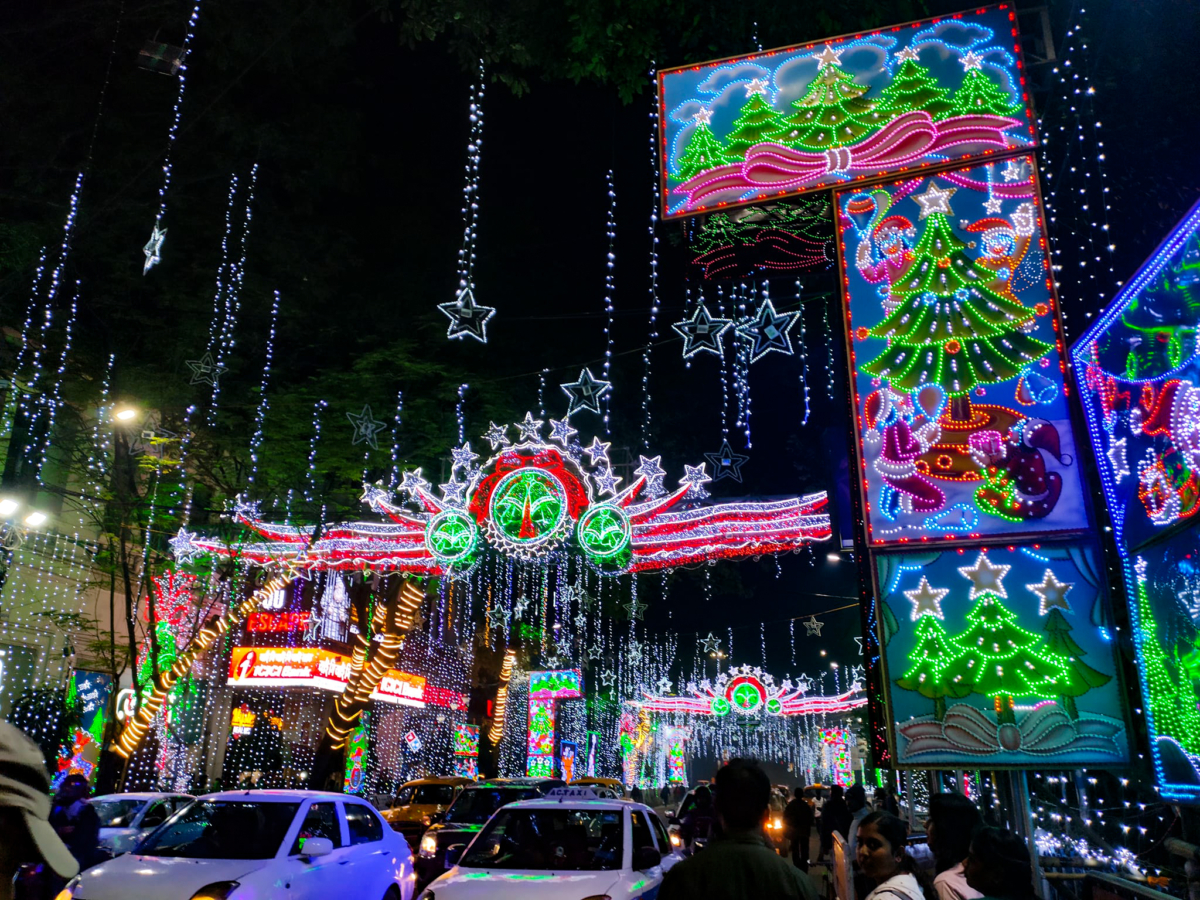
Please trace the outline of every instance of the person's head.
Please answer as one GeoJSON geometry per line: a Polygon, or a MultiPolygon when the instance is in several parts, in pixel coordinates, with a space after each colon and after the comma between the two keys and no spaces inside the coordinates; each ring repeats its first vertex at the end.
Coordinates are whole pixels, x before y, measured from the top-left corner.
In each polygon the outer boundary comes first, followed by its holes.
{"type": "Polygon", "coordinates": [[[1021,839],[1010,831],[994,827],[983,827],[978,830],[971,841],[968,854],[964,863],[964,874],[969,886],[987,896],[1007,900],[1022,900],[1033,896],[1032,879],[1033,872],[1027,847],[1021,839]]]}
{"type": "Polygon", "coordinates": [[[804,787],[802,786],[797,786],[794,790],[793,794],[795,798],[799,799],[803,799],[804,787]]]}
{"type": "Polygon", "coordinates": [[[830,800],[842,800],[844,796],[844,788],[840,785],[835,785],[831,786],[829,797],[830,800]]]}
{"type": "Polygon", "coordinates": [[[846,790],[845,797],[849,810],[853,813],[862,809],[867,805],[865,788],[860,784],[856,783],[846,790]]]}
{"type": "Polygon", "coordinates": [[[976,806],[966,797],[957,793],[938,793],[930,797],[928,818],[926,824],[927,842],[935,857],[937,871],[943,871],[962,862],[967,856],[972,835],[982,824],[981,816],[976,806]]]}
{"type": "Polygon", "coordinates": [[[0,834],[5,835],[0,844],[0,895],[6,896],[17,868],[25,863],[44,863],[62,878],[72,878],[78,871],[78,864],[49,823],[50,803],[48,794],[50,781],[45,769],[40,749],[21,731],[8,723],[0,722],[0,834]]]}
{"type": "Polygon", "coordinates": [[[56,797],[56,801],[61,804],[70,804],[87,796],[89,787],[86,777],[81,774],[76,773],[67,776],[60,785],[56,797]]]}
{"type": "Polygon", "coordinates": [[[769,778],[757,764],[750,760],[736,759],[719,769],[714,781],[716,792],[715,807],[725,831],[745,831],[761,827],[769,808],[771,789],[769,778]]]}
{"type": "Polygon", "coordinates": [[[706,809],[711,806],[712,796],[710,789],[706,785],[702,785],[695,790],[694,799],[696,807],[706,809]]]}
{"type": "Polygon", "coordinates": [[[906,848],[907,826],[902,820],[884,811],[876,811],[864,817],[858,825],[856,854],[859,866],[863,873],[879,884],[906,869],[907,852],[906,848]]]}

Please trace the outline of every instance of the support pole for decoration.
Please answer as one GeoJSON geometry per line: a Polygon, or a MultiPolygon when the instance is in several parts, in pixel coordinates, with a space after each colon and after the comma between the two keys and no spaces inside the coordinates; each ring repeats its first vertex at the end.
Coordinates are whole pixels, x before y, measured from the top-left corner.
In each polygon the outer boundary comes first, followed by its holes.
{"type": "Polygon", "coordinates": [[[405,637],[412,627],[414,614],[424,600],[424,593],[415,581],[406,579],[396,597],[378,606],[372,620],[370,632],[360,631],[351,660],[351,673],[346,688],[336,699],[316,753],[311,782],[319,788],[330,775],[341,771],[340,754],[373,693],[388,670],[396,665],[405,637]]]}
{"type": "Polygon", "coordinates": [[[162,673],[157,686],[142,702],[135,715],[131,717],[117,740],[113,751],[127,761],[133,755],[148,731],[155,715],[159,712],[169,693],[178,680],[189,672],[197,657],[208,650],[218,638],[243,619],[265,599],[275,592],[283,589],[292,580],[282,575],[272,578],[243,601],[223,616],[205,625],[192,641],[187,650],[179,655],[170,670],[162,673]]]}

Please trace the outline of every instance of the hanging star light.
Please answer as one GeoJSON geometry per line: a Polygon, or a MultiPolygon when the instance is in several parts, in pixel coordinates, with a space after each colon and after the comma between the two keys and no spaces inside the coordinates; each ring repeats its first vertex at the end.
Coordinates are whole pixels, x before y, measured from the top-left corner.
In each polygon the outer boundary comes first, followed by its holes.
{"type": "Polygon", "coordinates": [[[594,436],[591,445],[583,450],[589,457],[589,464],[593,466],[597,465],[597,460],[603,460],[607,465],[608,457],[608,450],[611,445],[609,442],[601,442],[597,436],[594,436]]]}
{"type": "Polygon", "coordinates": [[[1027,584],[1026,588],[1040,597],[1039,615],[1047,615],[1051,610],[1056,608],[1068,613],[1072,611],[1066,596],[1067,592],[1073,588],[1073,583],[1067,583],[1059,582],[1051,569],[1046,568],[1043,580],[1040,584],[1027,584]]]}
{"type": "Polygon", "coordinates": [[[598,644],[592,644],[587,650],[587,657],[591,660],[598,660],[602,658],[603,652],[602,647],[598,644]]]}
{"type": "Polygon", "coordinates": [[[715,637],[710,631],[706,638],[701,639],[700,643],[705,654],[715,654],[720,652],[720,640],[715,637]]]}
{"type": "Polygon", "coordinates": [[[501,446],[511,443],[507,436],[509,426],[500,426],[490,421],[488,430],[484,433],[483,437],[491,443],[492,450],[496,450],[501,446]]]}
{"type": "Polygon", "coordinates": [[[543,420],[539,419],[533,419],[531,412],[527,412],[523,421],[514,425],[518,430],[518,443],[536,443],[540,442],[540,432],[543,425],[543,420]]]}
{"type": "Polygon", "coordinates": [[[478,305],[469,286],[461,290],[454,301],[438,304],[438,308],[451,320],[447,332],[447,338],[458,339],[469,336],[483,343],[487,343],[486,324],[495,313],[495,308],[478,305]]]}
{"type": "Polygon", "coordinates": [[[352,440],[353,446],[364,442],[373,449],[378,449],[378,434],[387,427],[386,423],[373,418],[372,411],[370,405],[364,405],[362,411],[356,415],[347,411],[346,416],[354,428],[352,440]]]}
{"type": "Polygon", "coordinates": [[[644,611],[648,608],[648,605],[639,601],[635,596],[629,603],[623,604],[623,608],[627,610],[629,617],[631,621],[638,621],[642,620],[644,611]]]}
{"type": "Polygon", "coordinates": [[[714,466],[713,481],[719,481],[725,478],[730,478],[739,483],[743,482],[740,468],[750,459],[747,455],[734,452],[727,438],[723,443],[719,451],[712,453],[704,453],[705,458],[714,466]]]}
{"type": "Polygon", "coordinates": [[[912,620],[916,621],[923,615],[928,614],[940,619],[944,618],[940,603],[950,591],[948,588],[933,588],[926,577],[922,575],[920,583],[916,589],[903,592],[907,599],[914,604],[911,616],[912,620]]]}
{"type": "Polygon", "coordinates": [[[981,550],[974,566],[959,567],[958,572],[971,581],[972,585],[968,599],[972,600],[982,594],[990,592],[1001,598],[1009,597],[1002,583],[1003,576],[1011,569],[1011,565],[992,565],[987,558],[986,552],[981,550]]]}
{"type": "Polygon", "coordinates": [[[687,359],[702,351],[711,353],[723,359],[724,346],[721,337],[732,325],[732,319],[712,317],[702,301],[690,317],[673,324],[671,328],[684,338],[683,358],[687,359]]]}
{"type": "Polygon", "coordinates": [[[615,682],[616,678],[615,673],[610,670],[607,670],[600,674],[600,683],[606,688],[611,688],[615,682]]]}
{"type": "Polygon", "coordinates": [[[510,613],[505,608],[497,605],[488,611],[487,616],[489,626],[494,629],[504,628],[507,629],[509,620],[510,613]]]}
{"type": "Polygon", "coordinates": [[[953,188],[939,188],[935,181],[931,179],[925,192],[911,196],[920,205],[919,220],[936,213],[941,213],[949,216],[954,214],[948,202],[957,189],[953,188]]]}
{"type": "Polygon", "coordinates": [[[153,267],[161,261],[161,248],[168,229],[159,229],[157,222],[153,227],[152,233],[149,240],[145,245],[143,249],[146,258],[143,272],[144,276],[153,267]]]}
{"type": "Polygon", "coordinates": [[[766,298],[754,317],[740,323],[735,332],[738,337],[752,343],[750,363],[756,362],[769,352],[779,352],[790,356],[794,352],[788,331],[794,326],[800,315],[799,311],[781,314],[777,314],[771,300],[766,298]]]}
{"type": "Polygon", "coordinates": [[[863,638],[860,636],[855,636],[854,639],[857,645],[858,655],[863,656],[863,638]]]}
{"type": "Polygon", "coordinates": [[[174,556],[178,563],[184,564],[192,561],[204,551],[193,545],[198,535],[181,528],[179,532],[169,541],[174,556]]]}
{"type": "Polygon", "coordinates": [[[821,630],[824,623],[815,619],[815,615],[811,615],[809,619],[803,622],[806,632],[806,636],[821,636],[821,630]]]}
{"type": "Polygon", "coordinates": [[[193,372],[189,383],[194,385],[204,383],[215,387],[218,383],[219,376],[225,372],[228,368],[215,360],[211,352],[207,352],[200,360],[189,360],[185,363],[193,372]]]}
{"type": "Polygon", "coordinates": [[[522,617],[526,609],[530,604],[529,599],[522,594],[513,604],[513,615],[518,618],[522,617]]]}
{"type": "Polygon", "coordinates": [[[611,382],[596,379],[588,368],[583,368],[580,373],[579,378],[576,382],[560,384],[560,387],[569,399],[567,418],[579,411],[588,411],[600,414],[600,401],[611,389],[611,382]]]}
{"type": "Polygon", "coordinates": [[[672,683],[665,675],[656,682],[655,687],[657,694],[664,695],[671,693],[672,683]]]}
{"type": "Polygon", "coordinates": [[[627,656],[631,663],[634,664],[641,662],[643,658],[643,645],[633,639],[629,644],[627,652],[627,656]]]}
{"type": "Polygon", "coordinates": [[[405,472],[398,490],[415,499],[420,492],[426,490],[430,487],[430,482],[422,478],[422,470],[419,466],[418,468],[405,472]]]}
{"type": "Polygon", "coordinates": [[[665,476],[665,471],[661,466],[661,455],[651,458],[639,455],[640,466],[634,470],[634,474],[645,478],[644,492],[651,497],[661,496],[665,491],[663,485],[663,480],[665,476]]]}
{"type": "Polygon", "coordinates": [[[571,446],[571,439],[578,433],[577,430],[571,427],[568,420],[557,420],[550,418],[551,429],[548,440],[561,444],[564,448],[571,446]]]}
{"type": "Polygon", "coordinates": [[[574,617],[573,621],[577,629],[581,631],[586,627],[587,621],[587,617],[584,612],[580,612],[574,617]]]}

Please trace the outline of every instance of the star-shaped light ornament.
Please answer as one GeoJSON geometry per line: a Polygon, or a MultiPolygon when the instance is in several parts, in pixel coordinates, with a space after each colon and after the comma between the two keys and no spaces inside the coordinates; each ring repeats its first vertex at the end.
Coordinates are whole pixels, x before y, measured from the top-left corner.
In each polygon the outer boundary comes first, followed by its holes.
{"type": "Polygon", "coordinates": [[[487,616],[489,627],[495,629],[503,628],[507,629],[510,614],[507,610],[500,606],[496,606],[488,611],[487,616]]]}
{"type": "Polygon", "coordinates": [[[750,97],[754,94],[766,94],[768,90],[768,82],[764,79],[755,78],[745,84],[746,97],[750,97]]]}
{"type": "Polygon", "coordinates": [[[570,446],[571,440],[578,432],[569,425],[569,420],[556,420],[552,418],[550,420],[551,428],[549,440],[560,444],[564,447],[570,446]]]}
{"type": "Polygon", "coordinates": [[[920,583],[916,589],[902,592],[913,605],[911,617],[913,621],[917,621],[922,615],[931,615],[939,619],[944,619],[944,615],[940,605],[945,596],[951,591],[947,588],[933,588],[926,577],[922,576],[920,583]]]}
{"type": "Polygon", "coordinates": [[[438,485],[442,492],[444,505],[451,507],[462,507],[464,504],[465,494],[467,486],[466,482],[452,481],[438,485]]]}
{"type": "Polygon", "coordinates": [[[371,407],[365,404],[361,412],[357,414],[347,412],[346,415],[353,427],[352,445],[357,445],[364,442],[373,449],[378,449],[378,434],[387,427],[386,423],[373,418],[371,407]]]}
{"type": "Polygon", "coordinates": [[[789,333],[790,329],[794,326],[800,315],[799,311],[780,314],[776,313],[773,303],[767,298],[759,308],[754,317],[741,323],[737,327],[736,332],[739,337],[752,343],[750,363],[756,362],[769,352],[780,352],[786,355],[793,355],[793,349],[789,333]]]}
{"type": "Polygon", "coordinates": [[[1053,609],[1060,609],[1065,612],[1072,612],[1071,608],[1066,598],[1066,593],[1074,587],[1073,583],[1064,583],[1058,581],[1052,570],[1046,568],[1043,580],[1040,584],[1027,584],[1026,588],[1040,597],[1039,615],[1045,616],[1053,609]]]}
{"type": "Polygon", "coordinates": [[[451,320],[447,332],[447,337],[453,339],[461,339],[465,337],[471,337],[483,343],[487,343],[486,324],[495,313],[495,308],[478,305],[470,288],[465,286],[459,293],[454,301],[438,304],[438,308],[451,320]]]}
{"type": "Polygon", "coordinates": [[[560,662],[559,656],[556,653],[552,653],[545,658],[546,667],[550,669],[555,669],[559,668],[560,662]]]}
{"type": "Polygon", "coordinates": [[[609,442],[601,442],[597,436],[594,436],[592,443],[584,451],[589,457],[589,464],[593,466],[597,465],[597,460],[602,460],[606,465],[608,460],[608,450],[611,445],[609,442]]]}
{"type": "Polygon", "coordinates": [[[684,340],[682,355],[685,360],[700,352],[709,352],[723,359],[723,346],[722,335],[728,330],[732,323],[731,319],[713,317],[702,302],[696,308],[690,318],[686,318],[672,325],[672,329],[682,336],[684,340]]]}
{"type": "Polygon", "coordinates": [[[919,221],[937,212],[947,215],[954,215],[948,201],[955,192],[957,188],[939,188],[935,181],[931,179],[925,192],[913,195],[913,199],[920,205],[919,221]]]}
{"type": "Polygon", "coordinates": [[[364,483],[363,493],[360,497],[360,501],[372,507],[379,504],[386,504],[390,503],[392,495],[392,490],[384,487],[380,482],[373,484],[368,484],[364,483]]]}
{"type": "Polygon", "coordinates": [[[1002,177],[1005,182],[1018,181],[1022,180],[1026,174],[1024,164],[1020,161],[1014,159],[1008,161],[1002,171],[1002,177]]]}
{"type": "Polygon", "coordinates": [[[806,630],[806,636],[821,636],[821,630],[824,623],[816,620],[814,614],[808,620],[804,620],[803,623],[806,630]]]}
{"type": "Polygon", "coordinates": [[[611,390],[611,382],[596,379],[588,368],[583,368],[580,373],[579,378],[576,382],[560,384],[560,387],[569,399],[567,418],[579,411],[601,412],[599,404],[601,399],[611,390]]]}
{"type": "Polygon", "coordinates": [[[973,599],[985,593],[993,593],[1002,598],[1007,598],[1007,593],[1002,582],[1003,578],[1012,567],[1008,565],[994,565],[989,561],[985,551],[980,551],[974,566],[959,567],[957,571],[972,582],[968,600],[973,599]]]}
{"type": "Polygon", "coordinates": [[[713,481],[719,481],[725,478],[730,478],[739,483],[743,482],[740,468],[750,459],[747,455],[734,452],[727,438],[716,453],[705,453],[706,460],[714,466],[713,481]]]}
{"type": "Polygon", "coordinates": [[[672,683],[668,678],[664,676],[658,680],[655,685],[655,688],[658,695],[666,695],[671,693],[672,683]]]}
{"type": "Polygon", "coordinates": [[[705,654],[712,654],[719,653],[720,649],[720,640],[715,637],[710,631],[706,638],[701,639],[700,643],[705,654]]]}
{"type": "Polygon", "coordinates": [[[712,114],[712,110],[704,108],[702,108],[692,116],[693,120],[699,125],[707,125],[711,123],[712,114]]]}
{"type": "Polygon", "coordinates": [[[198,535],[182,528],[169,542],[173,554],[178,564],[186,564],[202,554],[201,550],[194,546],[193,542],[198,535]]]}
{"type": "Polygon", "coordinates": [[[814,683],[813,679],[808,676],[804,673],[802,673],[797,682],[797,689],[806,694],[813,687],[814,683]]]}
{"type": "Polygon", "coordinates": [[[520,618],[530,603],[529,598],[522,596],[517,599],[513,605],[513,615],[518,618],[520,618]]]}
{"type": "Polygon", "coordinates": [[[610,670],[607,670],[600,674],[600,681],[604,688],[611,688],[617,679],[615,673],[610,670]]]}
{"type": "Polygon", "coordinates": [[[430,482],[422,478],[422,469],[419,467],[413,470],[405,472],[399,487],[400,491],[415,499],[418,497],[420,492],[426,490],[430,487],[430,482]]]}
{"type": "Polygon", "coordinates": [[[666,473],[660,464],[662,455],[651,458],[639,455],[639,467],[634,470],[634,474],[645,478],[644,493],[651,497],[661,496],[665,492],[663,486],[663,480],[666,473]]]}
{"type": "Polygon", "coordinates": [[[518,443],[540,443],[541,439],[540,432],[543,425],[543,420],[537,419],[533,419],[531,412],[527,412],[522,422],[516,424],[519,433],[518,438],[518,443]]]}
{"type": "Polygon", "coordinates": [[[585,612],[580,612],[574,617],[573,621],[577,629],[581,631],[586,628],[587,618],[585,612]]]}
{"type": "Polygon", "coordinates": [[[261,519],[261,506],[259,501],[246,501],[240,493],[234,498],[232,510],[234,516],[255,520],[261,519]]]}
{"type": "Polygon", "coordinates": [[[983,205],[985,211],[992,215],[998,215],[1002,209],[1002,201],[1000,198],[993,196],[989,196],[988,200],[985,201],[983,205]]]}
{"type": "Polygon", "coordinates": [[[616,494],[618,484],[622,480],[620,476],[616,476],[610,467],[602,469],[599,473],[592,475],[592,479],[595,483],[600,494],[616,494]]]}
{"type": "Polygon", "coordinates": [[[143,251],[146,258],[143,271],[144,276],[152,268],[161,261],[161,248],[168,229],[159,229],[157,222],[153,227],[151,237],[144,246],[143,251]]]}
{"type": "Polygon", "coordinates": [[[475,460],[479,459],[479,454],[473,452],[471,448],[470,442],[466,442],[462,447],[451,449],[452,463],[452,470],[462,468],[468,472],[473,468],[475,460]]]}
{"type": "Polygon", "coordinates": [[[492,450],[495,450],[502,446],[505,446],[511,443],[507,435],[509,426],[501,426],[491,421],[488,429],[483,436],[491,445],[492,450]]]}
{"type": "Polygon", "coordinates": [[[858,655],[863,656],[863,638],[860,636],[855,636],[854,639],[857,645],[858,655]]]}
{"type": "Polygon", "coordinates": [[[685,465],[685,475],[680,481],[680,485],[688,485],[686,496],[693,499],[702,499],[710,496],[703,485],[713,480],[706,472],[706,463],[702,463],[698,466],[685,465]]]}
{"type": "Polygon", "coordinates": [[[898,62],[902,63],[910,60],[915,62],[918,61],[918,51],[911,45],[896,53],[895,58],[898,62]]]}
{"type": "Polygon", "coordinates": [[[962,65],[965,73],[973,69],[980,70],[983,62],[982,57],[972,51],[968,51],[959,61],[962,65]]]}
{"type": "Polygon", "coordinates": [[[823,52],[812,57],[818,61],[818,70],[821,70],[830,65],[836,66],[840,64],[840,56],[843,51],[834,50],[831,45],[827,44],[823,52]]]}
{"type": "Polygon", "coordinates": [[[634,621],[638,621],[642,620],[644,612],[648,605],[639,601],[635,596],[629,603],[623,604],[623,608],[627,610],[630,620],[634,621]]]}
{"type": "Polygon", "coordinates": [[[587,657],[592,660],[598,660],[602,657],[603,653],[602,647],[598,643],[590,646],[587,650],[587,657]]]}
{"type": "Polygon", "coordinates": [[[641,662],[643,657],[643,647],[638,641],[634,640],[629,643],[627,652],[627,656],[631,663],[635,664],[641,662]]]}
{"type": "Polygon", "coordinates": [[[229,368],[221,364],[215,360],[211,352],[206,352],[200,360],[189,360],[185,363],[193,372],[189,383],[194,385],[204,383],[216,387],[220,376],[229,368]]]}

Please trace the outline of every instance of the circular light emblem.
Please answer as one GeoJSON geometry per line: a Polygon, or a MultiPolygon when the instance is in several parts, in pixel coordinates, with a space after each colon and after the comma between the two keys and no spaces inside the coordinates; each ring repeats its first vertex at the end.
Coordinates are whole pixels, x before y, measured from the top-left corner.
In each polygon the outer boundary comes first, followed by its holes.
{"type": "Polygon", "coordinates": [[[758,711],[764,704],[766,692],[762,683],[756,676],[742,675],[731,680],[725,690],[725,698],[733,710],[744,715],[749,715],[758,711]]]}
{"type": "Polygon", "coordinates": [[[491,496],[489,506],[489,523],[495,536],[518,552],[540,548],[562,537],[569,525],[567,495],[562,483],[550,473],[534,468],[522,468],[509,473],[498,482],[491,496]]]}
{"type": "Polygon", "coordinates": [[[426,529],[425,543],[430,552],[440,563],[451,565],[468,563],[474,555],[478,541],[478,528],[470,515],[458,509],[448,509],[435,516],[426,529]]]}
{"type": "Polygon", "coordinates": [[[724,697],[714,697],[711,703],[711,711],[714,716],[723,716],[729,713],[730,709],[730,704],[724,697]]]}
{"type": "Polygon", "coordinates": [[[601,504],[590,508],[579,518],[577,534],[579,542],[585,552],[594,560],[603,561],[611,560],[623,553],[630,546],[631,534],[631,526],[628,517],[623,510],[611,505],[601,504]]]}
{"type": "Polygon", "coordinates": [[[765,708],[767,713],[773,715],[779,715],[782,710],[782,703],[776,698],[772,697],[766,701],[765,708]]]}

